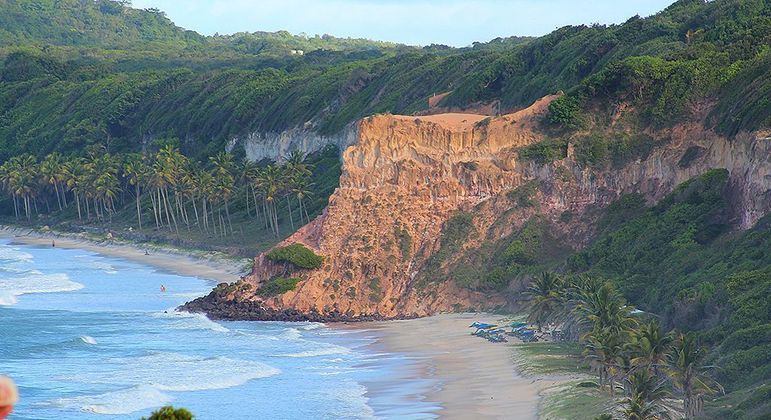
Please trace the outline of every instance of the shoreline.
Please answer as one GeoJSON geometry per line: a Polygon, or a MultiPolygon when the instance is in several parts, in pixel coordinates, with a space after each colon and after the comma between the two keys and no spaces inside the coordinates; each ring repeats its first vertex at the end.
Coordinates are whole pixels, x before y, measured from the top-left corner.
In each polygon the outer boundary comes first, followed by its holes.
{"type": "Polygon", "coordinates": [[[433,384],[421,392],[425,400],[436,404],[438,408],[435,414],[444,419],[501,419],[505,418],[528,419],[537,419],[543,411],[544,395],[547,390],[576,378],[571,375],[523,374],[514,358],[525,358],[515,350],[516,345],[511,343],[493,343],[471,335],[468,327],[473,321],[492,322],[502,317],[484,313],[476,314],[444,314],[418,319],[381,321],[370,323],[341,325],[329,324],[333,328],[373,330],[379,337],[378,344],[392,353],[404,354],[417,361],[409,366],[409,377],[391,378],[365,384],[372,399],[405,381],[428,381],[433,384]]]}
{"type": "MultiPolygon", "coordinates": [[[[576,378],[563,375],[523,374],[519,366],[526,361],[525,356],[518,354],[512,343],[493,343],[470,335],[469,325],[474,321],[494,322],[502,316],[483,313],[445,314],[422,318],[345,323],[337,322],[325,322],[332,329],[370,331],[377,337],[372,349],[383,349],[392,354],[404,355],[407,360],[400,375],[364,383],[369,400],[387,399],[395,388],[412,387],[408,397],[431,403],[432,411],[420,415],[435,415],[444,419],[500,419],[504,418],[535,419],[544,411],[545,395],[549,389],[576,378]]],[[[68,249],[80,249],[136,262],[179,275],[196,277],[216,282],[234,282],[240,278],[239,261],[225,258],[211,252],[185,251],[107,239],[101,241],[78,234],[47,232],[0,225],[0,239],[7,239],[12,244],[49,247],[54,239],[57,247],[68,249]],[[150,250],[150,254],[145,256],[145,249],[150,250]]],[[[377,407],[386,410],[390,407],[377,407]]]]}
{"type": "Polygon", "coordinates": [[[152,244],[141,244],[106,238],[102,241],[91,238],[83,234],[65,233],[52,231],[44,232],[38,230],[4,225],[0,225],[0,239],[7,239],[12,244],[35,246],[51,246],[54,240],[57,247],[65,249],[80,249],[97,253],[105,256],[121,258],[153,267],[157,269],[184,276],[197,277],[217,283],[225,282],[230,284],[240,279],[246,260],[228,259],[213,252],[179,250],[172,248],[162,247],[152,244]],[[144,254],[147,249],[148,255],[144,254]]]}

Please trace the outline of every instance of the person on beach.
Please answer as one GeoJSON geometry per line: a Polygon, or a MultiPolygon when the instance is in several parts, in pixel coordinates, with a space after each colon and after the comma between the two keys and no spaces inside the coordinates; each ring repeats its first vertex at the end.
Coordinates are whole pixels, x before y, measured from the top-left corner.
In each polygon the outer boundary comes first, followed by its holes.
{"type": "Polygon", "coordinates": [[[167,291],[166,290],[166,289],[164,285],[161,285],[160,288],[160,290],[162,293],[167,291]]]}
{"type": "Polygon", "coordinates": [[[55,240],[52,240],[52,247],[53,247],[57,246],[55,244],[55,240]]]}
{"type": "Polygon", "coordinates": [[[17,387],[10,378],[0,375],[0,420],[5,419],[9,416],[19,398],[17,387]]]}

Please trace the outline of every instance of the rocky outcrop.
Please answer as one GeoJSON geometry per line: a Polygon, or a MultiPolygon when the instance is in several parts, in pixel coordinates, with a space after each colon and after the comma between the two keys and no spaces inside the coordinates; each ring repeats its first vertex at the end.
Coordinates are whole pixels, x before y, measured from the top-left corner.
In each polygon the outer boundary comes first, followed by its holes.
{"type": "Polygon", "coordinates": [[[227,144],[227,150],[231,151],[236,145],[243,145],[248,160],[257,161],[267,159],[276,161],[285,157],[291,152],[295,150],[308,154],[318,151],[328,145],[333,145],[343,150],[355,142],[357,138],[357,126],[353,123],[337,134],[327,136],[317,133],[311,126],[305,127],[296,127],[280,132],[253,132],[242,138],[234,138],[227,144]]]}
{"type": "Polygon", "coordinates": [[[498,117],[468,114],[446,114],[426,116],[377,115],[359,121],[352,129],[357,138],[343,153],[343,175],[323,214],[286,240],[284,244],[300,242],[326,258],[321,269],[293,273],[303,279],[294,290],[272,298],[261,298],[253,292],[276,273],[263,256],[257,256],[254,272],[227,294],[216,293],[188,304],[188,309],[204,311],[217,317],[247,319],[301,319],[326,320],[381,319],[422,316],[438,312],[472,308],[491,309],[506,304],[502,297],[461,288],[452,281],[421,283],[419,274],[432,254],[439,248],[443,224],[459,210],[473,210],[478,238],[469,238],[465,247],[478,246],[484,238],[505,236],[531,216],[534,209],[518,209],[505,194],[532,180],[538,180],[538,211],[560,228],[564,241],[574,248],[584,245],[592,233],[590,210],[603,207],[627,192],[640,192],[653,204],[680,183],[713,168],[728,168],[735,197],[736,225],[746,229],[771,209],[771,140],[762,132],[729,140],[715,135],[698,122],[648,134],[657,139],[653,151],[644,159],[630,162],[620,168],[592,169],[577,164],[569,145],[567,157],[545,165],[519,160],[519,149],[544,139],[535,127],[553,97],[545,97],[523,111],[498,117]],[[568,210],[584,222],[565,222],[560,216],[568,210]]]}

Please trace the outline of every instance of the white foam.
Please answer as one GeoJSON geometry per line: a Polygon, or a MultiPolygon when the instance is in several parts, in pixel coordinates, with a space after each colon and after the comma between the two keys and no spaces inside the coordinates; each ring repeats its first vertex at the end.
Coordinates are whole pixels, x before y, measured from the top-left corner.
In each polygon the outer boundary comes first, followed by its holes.
{"type": "Polygon", "coordinates": [[[341,346],[333,345],[326,345],[320,348],[296,353],[281,354],[280,356],[287,357],[301,358],[308,357],[327,356],[329,355],[346,354],[350,353],[350,349],[341,346]]]}
{"type": "Polygon", "coordinates": [[[86,335],[84,335],[79,337],[81,341],[87,344],[94,345],[98,344],[97,343],[97,342],[93,337],[86,335]]]}
{"type": "Polygon", "coordinates": [[[302,336],[301,332],[297,329],[292,327],[285,329],[282,334],[279,335],[279,338],[287,340],[299,340],[302,336]]]}
{"type": "Polygon", "coordinates": [[[116,274],[119,272],[110,264],[105,262],[97,261],[92,261],[89,265],[90,267],[94,269],[99,270],[107,274],[116,274]]]}
{"type": "Polygon", "coordinates": [[[311,323],[300,327],[300,328],[307,331],[323,328],[325,325],[321,323],[311,323]]]}
{"type": "Polygon", "coordinates": [[[223,389],[241,385],[251,380],[268,377],[279,374],[280,370],[259,362],[218,357],[208,358],[163,352],[140,357],[112,359],[108,363],[113,368],[103,367],[97,372],[83,372],[73,377],[65,379],[88,383],[121,385],[125,386],[150,385],[156,389],[166,391],[194,391],[214,389],[223,389]]]}
{"type": "Polygon", "coordinates": [[[84,287],[82,284],[71,281],[67,275],[62,273],[46,274],[33,270],[27,274],[10,278],[0,278],[0,304],[9,305],[16,303],[16,297],[26,294],[39,293],[45,293],[68,292],[78,290],[84,287]]]}
{"type": "Polygon", "coordinates": [[[21,251],[17,248],[14,248],[6,246],[0,246],[0,260],[8,262],[29,262],[33,260],[33,256],[31,254],[21,251]]]}
{"type": "Polygon", "coordinates": [[[165,318],[174,320],[170,326],[175,329],[181,329],[185,330],[194,329],[200,329],[209,330],[217,332],[229,332],[229,329],[216,322],[211,320],[203,314],[186,312],[182,311],[177,311],[173,309],[169,309],[168,311],[153,313],[152,316],[156,318],[165,318]]]}
{"type": "Polygon", "coordinates": [[[129,388],[97,395],[93,395],[59,399],[54,401],[55,405],[77,409],[89,413],[111,415],[127,415],[142,410],[162,406],[170,403],[174,399],[169,395],[164,393],[148,385],[140,385],[129,388]]]}

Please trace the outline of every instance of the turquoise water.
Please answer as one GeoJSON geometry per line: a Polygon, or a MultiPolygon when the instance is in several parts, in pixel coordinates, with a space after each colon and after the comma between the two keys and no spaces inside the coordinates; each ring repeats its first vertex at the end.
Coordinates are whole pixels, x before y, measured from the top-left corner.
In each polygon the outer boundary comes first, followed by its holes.
{"type": "Polygon", "coordinates": [[[169,274],[141,264],[84,251],[14,245],[0,240],[0,372],[16,380],[22,399],[10,419],[89,419],[138,418],[165,404],[188,407],[199,419],[390,418],[433,418],[437,408],[421,396],[432,385],[428,380],[397,382],[418,362],[408,356],[377,351],[375,332],[364,330],[335,330],[318,323],[249,322],[214,322],[198,314],[178,313],[172,310],[181,303],[208,292],[213,285],[206,280],[169,274]],[[377,386],[379,393],[367,392],[377,386]],[[161,294],[160,285],[168,290],[161,294]]]}

